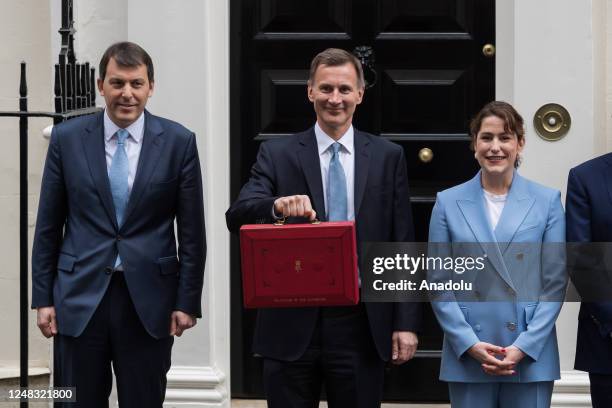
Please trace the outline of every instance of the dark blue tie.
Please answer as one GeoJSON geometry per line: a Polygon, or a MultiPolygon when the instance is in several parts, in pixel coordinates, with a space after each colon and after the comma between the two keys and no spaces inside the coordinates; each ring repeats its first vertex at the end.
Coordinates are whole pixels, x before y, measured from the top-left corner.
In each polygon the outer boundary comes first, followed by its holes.
{"type": "Polygon", "coordinates": [[[347,194],[346,177],[339,158],[339,150],[341,146],[337,141],[331,146],[332,150],[332,157],[329,166],[327,190],[328,216],[328,221],[343,221],[347,220],[347,194]]]}

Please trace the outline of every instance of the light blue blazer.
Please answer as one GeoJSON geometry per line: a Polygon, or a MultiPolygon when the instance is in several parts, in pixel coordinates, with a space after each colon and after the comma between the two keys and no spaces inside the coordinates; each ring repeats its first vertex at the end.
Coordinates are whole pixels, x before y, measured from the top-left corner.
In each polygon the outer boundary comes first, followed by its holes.
{"type": "Polygon", "coordinates": [[[551,256],[554,248],[560,249],[563,245],[551,245],[552,249],[542,250],[542,243],[563,243],[565,238],[565,220],[559,192],[523,178],[515,171],[505,206],[495,230],[491,228],[482,187],[480,172],[469,181],[439,193],[431,216],[429,235],[430,242],[479,243],[485,262],[486,268],[479,272],[491,275],[478,277],[474,283],[487,282],[487,293],[505,293],[504,301],[463,301],[453,292],[443,301],[432,301],[433,310],[444,332],[444,339],[440,375],[440,380],[456,382],[523,382],[550,381],[561,378],[555,322],[560,311],[567,282],[564,265],[564,254],[562,250],[554,254],[554,259],[543,259],[551,256]],[[479,363],[466,352],[480,340],[503,347],[514,345],[527,354],[516,368],[517,374],[510,376],[490,376],[483,371],[479,363]],[[520,294],[524,289],[535,290],[536,296],[528,298],[520,294]]]}

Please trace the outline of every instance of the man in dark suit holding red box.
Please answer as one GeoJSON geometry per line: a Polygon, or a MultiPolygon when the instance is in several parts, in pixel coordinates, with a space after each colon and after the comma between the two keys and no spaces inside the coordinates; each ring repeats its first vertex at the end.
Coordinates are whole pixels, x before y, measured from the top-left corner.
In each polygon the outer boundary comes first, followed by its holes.
{"type": "MultiPolygon", "coordinates": [[[[251,172],[251,178],[242,189],[238,198],[226,213],[228,228],[237,232],[242,224],[274,222],[277,218],[288,217],[289,222],[304,222],[318,218],[323,221],[356,220],[357,242],[405,242],[414,240],[406,164],[402,148],[381,138],[357,130],[352,127],[352,119],[356,106],[362,102],[365,84],[361,63],[351,54],[341,49],[326,49],[312,60],[308,84],[308,98],[313,103],[317,118],[316,126],[304,132],[263,143],[251,172]]],[[[259,309],[252,351],[264,357],[264,385],[269,407],[317,407],[321,388],[324,383],[329,407],[379,407],[382,396],[385,360],[400,364],[414,357],[418,341],[415,333],[421,325],[421,305],[416,303],[361,303],[356,306],[259,309]]]]}

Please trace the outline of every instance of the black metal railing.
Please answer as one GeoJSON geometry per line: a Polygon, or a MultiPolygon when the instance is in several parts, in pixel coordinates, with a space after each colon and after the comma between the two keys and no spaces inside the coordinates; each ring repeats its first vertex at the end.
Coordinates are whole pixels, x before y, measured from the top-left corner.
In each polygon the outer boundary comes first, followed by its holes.
{"type": "MultiPolygon", "coordinates": [[[[59,61],[54,68],[54,112],[36,111],[28,111],[27,85],[26,74],[26,63],[21,61],[19,88],[19,111],[0,111],[0,117],[12,117],[19,118],[19,155],[20,159],[19,224],[19,232],[20,286],[19,290],[20,314],[20,387],[28,387],[28,316],[29,310],[28,293],[29,289],[28,268],[28,154],[28,119],[32,117],[47,117],[53,119],[53,123],[57,124],[75,117],[91,114],[102,110],[95,107],[95,69],[90,67],[89,63],[78,63],[74,51],[73,0],[62,0],[62,24],[59,32],[61,36],[61,49],[59,55],[59,61]]],[[[28,400],[21,399],[20,407],[28,407],[28,400]]]]}

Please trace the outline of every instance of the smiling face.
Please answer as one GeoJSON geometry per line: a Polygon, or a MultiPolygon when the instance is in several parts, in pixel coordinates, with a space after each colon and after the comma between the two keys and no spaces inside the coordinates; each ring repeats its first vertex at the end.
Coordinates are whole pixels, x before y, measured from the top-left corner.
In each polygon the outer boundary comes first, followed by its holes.
{"type": "Polygon", "coordinates": [[[110,118],[115,124],[121,128],[126,128],[138,119],[144,110],[149,97],[153,95],[153,82],[150,82],[147,75],[147,67],[143,64],[132,67],[126,67],[118,65],[113,57],[108,62],[104,79],[98,79],[98,87],[100,94],[104,97],[106,105],[106,109],[110,118]]]}
{"type": "Polygon", "coordinates": [[[313,103],[319,125],[323,131],[333,138],[339,138],[347,131],[351,124],[353,115],[357,105],[362,101],[364,89],[358,85],[358,76],[355,67],[348,62],[342,65],[331,66],[323,64],[318,66],[312,81],[308,84],[308,98],[313,103]]]}
{"type": "Polygon", "coordinates": [[[504,120],[496,116],[487,116],[482,121],[474,143],[475,157],[479,163],[484,177],[489,177],[507,179],[511,180],[517,159],[524,146],[524,137],[519,141],[517,135],[506,130],[504,120]]]}

